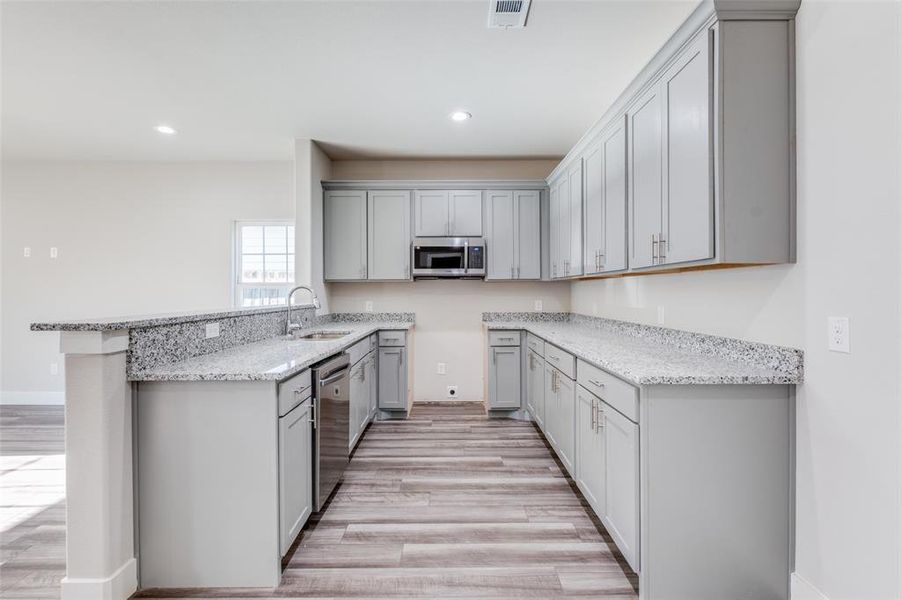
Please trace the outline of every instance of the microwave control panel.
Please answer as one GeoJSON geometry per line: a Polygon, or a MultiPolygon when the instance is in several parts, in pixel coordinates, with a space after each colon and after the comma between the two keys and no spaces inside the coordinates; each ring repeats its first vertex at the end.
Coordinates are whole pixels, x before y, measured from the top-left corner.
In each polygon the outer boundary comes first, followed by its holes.
{"type": "Polygon", "coordinates": [[[467,267],[469,269],[485,269],[484,246],[471,246],[468,248],[467,267]]]}

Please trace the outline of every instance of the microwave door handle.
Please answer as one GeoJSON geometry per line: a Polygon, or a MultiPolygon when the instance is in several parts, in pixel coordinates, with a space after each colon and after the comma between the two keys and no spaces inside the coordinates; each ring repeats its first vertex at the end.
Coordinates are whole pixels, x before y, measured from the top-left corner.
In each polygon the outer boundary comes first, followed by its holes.
{"type": "Polygon", "coordinates": [[[468,273],[469,265],[469,245],[467,240],[464,244],[464,254],[463,267],[464,273],[468,273]]]}

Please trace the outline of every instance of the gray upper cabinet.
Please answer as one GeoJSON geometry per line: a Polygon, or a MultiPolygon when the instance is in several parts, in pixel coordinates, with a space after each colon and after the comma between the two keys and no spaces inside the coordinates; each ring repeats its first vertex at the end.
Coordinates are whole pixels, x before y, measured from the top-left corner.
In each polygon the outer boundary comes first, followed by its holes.
{"type": "Polygon", "coordinates": [[[449,195],[447,191],[435,190],[416,190],[415,195],[414,222],[414,236],[419,237],[439,237],[449,235],[449,227],[450,219],[448,201],[449,195]]]}
{"type": "Polygon", "coordinates": [[[450,223],[449,229],[450,235],[460,237],[479,237],[483,235],[482,218],[482,190],[456,190],[448,192],[450,223]]]}
{"type": "Polygon", "coordinates": [[[540,191],[534,190],[513,192],[515,213],[514,220],[516,268],[516,279],[541,279],[541,212],[540,191]]]}
{"type": "Polygon", "coordinates": [[[696,38],[664,75],[661,83],[664,106],[663,122],[665,157],[663,164],[664,191],[663,222],[658,251],[658,264],[680,263],[713,258],[713,182],[711,169],[712,141],[710,136],[712,75],[708,36],[702,35],[696,38]]]}
{"type": "Polygon", "coordinates": [[[557,278],[562,276],[562,259],[560,253],[560,237],[559,233],[560,219],[559,207],[560,201],[560,193],[562,185],[562,176],[549,183],[549,255],[550,278],[557,278]]]}
{"type": "Polygon", "coordinates": [[[583,175],[582,162],[578,159],[570,168],[568,172],[569,183],[568,187],[569,195],[569,227],[570,231],[568,240],[569,244],[568,250],[564,247],[568,260],[567,276],[578,276],[583,274],[582,218],[583,202],[583,175]]]}
{"type": "Polygon", "coordinates": [[[411,242],[410,217],[411,209],[411,191],[369,191],[368,196],[368,280],[401,280],[410,278],[411,242]]]}
{"type": "Polygon", "coordinates": [[[418,237],[443,237],[447,236],[468,237],[478,237],[482,235],[482,190],[417,190],[415,194],[414,219],[414,235],[418,237]]]}
{"type": "Polygon", "coordinates": [[[629,198],[631,231],[629,236],[630,254],[630,265],[634,268],[650,267],[657,263],[659,237],[662,227],[662,161],[661,106],[660,90],[656,86],[636,101],[628,114],[629,140],[629,198]]]}
{"type": "Polygon", "coordinates": [[[361,190],[329,190],[325,193],[323,210],[324,278],[331,281],[364,280],[367,276],[367,210],[366,192],[361,190]]]}
{"type": "Polygon", "coordinates": [[[540,238],[540,194],[539,190],[525,191],[490,190],[485,192],[486,213],[487,217],[488,265],[487,278],[504,280],[517,279],[540,279],[541,273],[540,238]]]}
{"type": "Polygon", "coordinates": [[[489,394],[488,409],[518,409],[521,405],[521,385],[520,346],[491,346],[489,350],[489,394]]]}
{"type": "Polygon", "coordinates": [[[498,191],[492,190],[485,193],[486,201],[488,257],[487,279],[515,279],[515,262],[514,199],[512,191],[498,191]]]}
{"type": "Polygon", "coordinates": [[[584,180],[584,250],[583,257],[585,274],[595,274],[625,270],[627,266],[626,234],[627,230],[626,209],[627,202],[626,177],[626,136],[625,119],[620,119],[602,135],[600,140],[587,151],[583,158],[584,180]]]}

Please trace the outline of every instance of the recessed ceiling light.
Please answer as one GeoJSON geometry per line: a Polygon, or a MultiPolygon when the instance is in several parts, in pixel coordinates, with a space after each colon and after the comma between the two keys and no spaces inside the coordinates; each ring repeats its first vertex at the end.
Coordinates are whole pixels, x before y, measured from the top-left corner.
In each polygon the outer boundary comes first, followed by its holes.
{"type": "Polygon", "coordinates": [[[162,125],[162,124],[155,127],[156,131],[162,134],[169,135],[173,135],[178,132],[172,127],[168,125],[162,125]]]}
{"type": "Polygon", "coordinates": [[[450,114],[450,118],[454,121],[459,122],[466,121],[472,117],[471,113],[464,111],[460,110],[454,112],[450,114]]]}

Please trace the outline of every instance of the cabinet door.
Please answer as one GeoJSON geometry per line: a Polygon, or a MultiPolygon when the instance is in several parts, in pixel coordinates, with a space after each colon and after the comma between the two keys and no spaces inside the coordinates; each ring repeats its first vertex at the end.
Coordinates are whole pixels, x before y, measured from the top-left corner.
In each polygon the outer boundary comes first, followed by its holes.
{"type": "Polygon", "coordinates": [[[661,105],[659,87],[655,86],[637,101],[628,113],[629,159],[628,163],[629,171],[630,238],[630,265],[636,268],[647,267],[656,264],[657,248],[657,237],[661,231],[662,215],[662,172],[661,105]]]}
{"type": "Polygon", "coordinates": [[[544,382],[544,360],[534,351],[528,350],[528,359],[527,395],[530,414],[543,432],[545,428],[545,408],[544,395],[545,391],[544,382]]]}
{"type": "Polygon", "coordinates": [[[377,408],[378,398],[378,384],[377,361],[377,352],[372,352],[369,356],[366,367],[366,378],[368,389],[368,395],[369,403],[368,407],[369,415],[369,420],[371,420],[375,413],[377,408]]]}
{"type": "Polygon", "coordinates": [[[606,472],[604,429],[598,419],[600,402],[594,395],[577,386],[576,440],[575,445],[576,480],[579,487],[598,516],[602,518],[606,511],[606,492],[605,488],[606,472]]]}
{"type": "Polygon", "coordinates": [[[324,221],[323,241],[324,245],[324,275],[326,280],[357,280],[366,279],[367,249],[367,225],[366,192],[358,190],[328,190],[325,195],[323,211],[324,221]]]}
{"type": "Polygon", "coordinates": [[[515,216],[514,233],[515,231],[514,248],[517,279],[541,279],[541,236],[540,213],[540,192],[536,190],[513,192],[513,201],[515,216]]]}
{"type": "Polygon", "coordinates": [[[515,275],[514,240],[515,236],[514,223],[514,194],[510,191],[486,191],[486,208],[488,225],[487,256],[488,260],[487,279],[512,279],[515,275]]]}
{"type": "Polygon", "coordinates": [[[629,564],[635,571],[639,571],[639,497],[638,426],[610,407],[606,403],[602,403],[601,417],[605,432],[606,446],[605,452],[607,481],[606,490],[606,511],[604,518],[606,527],[629,564]]]}
{"type": "Polygon", "coordinates": [[[478,190],[449,191],[450,232],[451,236],[470,237],[482,237],[482,192],[478,190]]]}
{"type": "Polygon", "coordinates": [[[378,374],[379,395],[379,408],[386,409],[402,409],[406,407],[405,399],[406,383],[403,374],[405,370],[404,360],[405,348],[394,347],[396,348],[379,348],[378,374]]]}
{"type": "Polygon", "coordinates": [[[602,141],[587,150],[583,158],[584,180],[583,200],[584,204],[584,219],[583,228],[584,238],[583,251],[584,270],[585,274],[592,274],[601,272],[601,257],[605,252],[605,242],[606,226],[604,203],[604,145],[602,141]]]}
{"type": "Polygon", "coordinates": [[[568,172],[569,206],[569,247],[567,253],[569,264],[568,275],[575,276],[583,274],[582,221],[583,182],[583,175],[581,159],[579,159],[570,168],[568,172]]]}
{"type": "Polygon", "coordinates": [[[562,265],[559,250],[560,246],[559,233],[559,214],[560,192],[560,183],[558,179],[550,184],[549,219],[549,250],[550,278],[556,278],[562,276],[562,265]]]}
{"type": "Polygon", "coordinates": [[[558,269],[558,277],[568,277],[571,272],[571,230],[572,224],[571,217],[570,182],[567,174],[561,180],[559,185],[558,200],[558,214],[557,233],[559,262],[558,269]]]}
{"type": "Polygon", "coordinates": [[[678,60],[663,76],[663,83],[665,106],[663,121],[666,158],[664,162],[664,218],[663,240],[660,245],[661,263],[675,263],[706,259],[713,257],[713,184],[711,168],[712,142],[710,134],[712,75],[708,36],[704,34],[697,37],[678,60]]]}
{"type": "Polygon", "coordinates": [[[489,347],[489,408],[518,409],[521,405],[521,388],[520,347],[489,347]]]}
{"type": "Polygon", "coordinates": [[[279,512],[280,530],[279,543],[282,557],[286,554],[312,512],[312,454],[311,405],[306,401],[279,419],[279,512]]]}
{"type": "Polygon", "coordinates": [[[558,428],[558,401],[555,372],[559,376],[558,372],[545,361],[543,361],[544,371],[544,431],[545,435],[552,446],[556,450],[558,444],[557,440],[558,428]]]}
{"type": "Polygon", "coordinates": [[[575,443],[575,382],[562,374],[557,374],[557,424],[558,456],[570,474],[574,475],[575,443]]]}
{"type": "Polygon", "coordinates": [[[410,279],[411,244],[410,221],[410,191],[369,191],[368,196],[368,280],[395,280],[410,279]]]}
{"type": "Polygon", "coordinates": [[[426,236],[440,237],[449,235],[449,219],[448,192],[437,190],[415,191],[414,224],[414,234],[418,237],[426,236]]]}
{"type": "Polygon", "coordinates": [[[361,406],[364,399],[363,362],[361,361],[352,367],[350,373],[349,396],[350,413],[349,418],[349,435],[348,444],[351,451],[358,441],[360,432],[361,406]]]}
{"type": "Polygon", "coordinates": [[[623,270],[627,268],[627,220],[626,216],[627,202],[626,171],[626,134],[625,119],[606,135],[603,141],[603,176],[604,220],[605,234],[599,264],[602,272],[623,270]]]}

